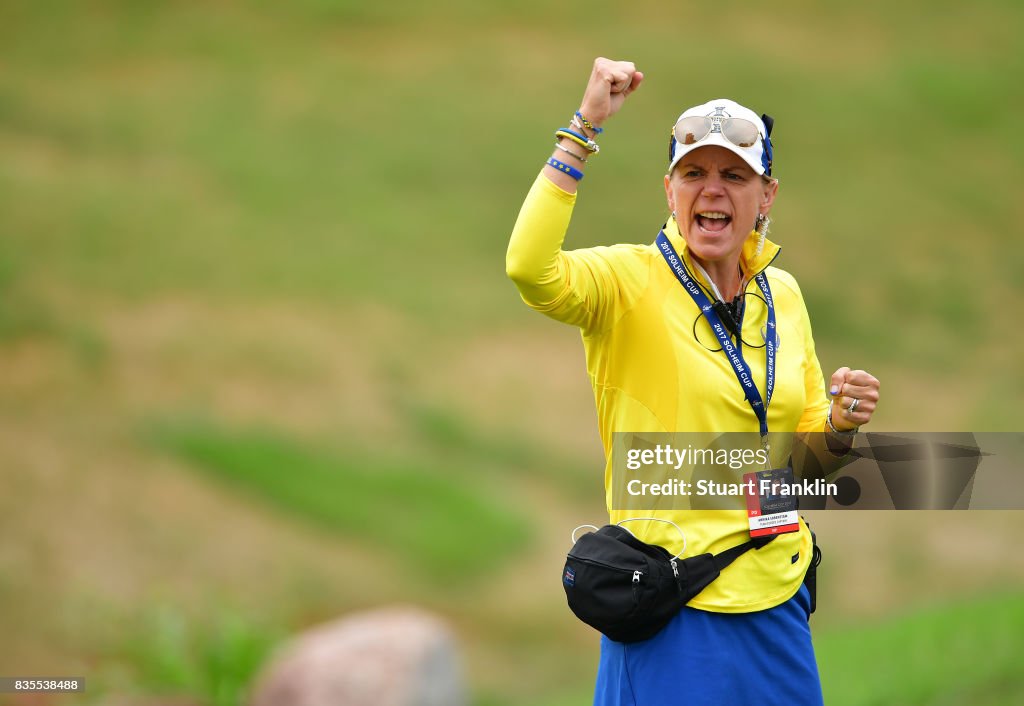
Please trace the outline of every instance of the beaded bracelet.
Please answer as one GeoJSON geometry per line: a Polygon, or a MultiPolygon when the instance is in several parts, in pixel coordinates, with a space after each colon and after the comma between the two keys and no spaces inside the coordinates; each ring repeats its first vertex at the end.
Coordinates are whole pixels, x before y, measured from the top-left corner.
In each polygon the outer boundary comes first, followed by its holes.
{"type": "Polygon", "coordinates": [[[584,176],[583,172],[571,166],[552,157],[547,160],[546,164],[566,174],[578,182],[582,180],[584,176]]]}
{"type": "Polygon", "coordinates": [[[585,163],[587,162],[587,158],[569,149],[557,141],[554,146],[558,149],[566,153],[575,158],[581,162],[585,163]]]}
{"type": "Polygon", "coordinates": [[[593,131],[597,135],[601,134],[605,129],[596,126],[583,116],[581,112],[578,109],[575,113],[575,117],[579,118],[579,119],[583,126],[593,131]]]}
{"type": "Polygon", "coordinates": [[[588,151],[595,154],[599,152],[600,148],[594,140],[589,139],[582,135],[566,128],[561,128],[555,132],[555,137],[563,137],[571,140],[583,147],[588,151]]]}

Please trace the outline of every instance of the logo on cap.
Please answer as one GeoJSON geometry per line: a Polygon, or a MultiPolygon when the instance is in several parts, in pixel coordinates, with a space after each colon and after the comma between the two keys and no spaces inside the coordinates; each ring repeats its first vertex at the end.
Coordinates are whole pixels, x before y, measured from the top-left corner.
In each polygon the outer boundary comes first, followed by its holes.
{"type": "Polygon", "coordinates": [[[711,133],[721,133],[721,125],[722,121],[730,116],[725,111],[725,106],[716,106],[713,113],[707,116],[712,122],[711,133]]]}

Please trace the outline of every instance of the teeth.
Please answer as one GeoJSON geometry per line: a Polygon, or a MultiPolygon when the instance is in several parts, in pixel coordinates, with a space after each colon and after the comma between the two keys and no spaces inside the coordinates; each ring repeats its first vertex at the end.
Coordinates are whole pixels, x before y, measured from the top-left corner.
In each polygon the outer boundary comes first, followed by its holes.
{"type": "Polygon", "coordinates": [[[721,212],[701,212],[697,214],[705,218],[714,219],[726,219],[730,217],[726,214],[721,212]]]}

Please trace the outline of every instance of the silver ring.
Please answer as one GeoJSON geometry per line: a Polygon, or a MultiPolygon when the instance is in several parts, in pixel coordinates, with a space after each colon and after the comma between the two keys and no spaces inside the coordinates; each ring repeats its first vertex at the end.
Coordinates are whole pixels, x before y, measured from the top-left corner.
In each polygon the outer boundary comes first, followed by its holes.
{"type": "Polygon", "coordinates": [[[855,412],[861,400],[859,399],[854,399],[850,406],[847,409],[847,414],[851,414],[855,412]]]}

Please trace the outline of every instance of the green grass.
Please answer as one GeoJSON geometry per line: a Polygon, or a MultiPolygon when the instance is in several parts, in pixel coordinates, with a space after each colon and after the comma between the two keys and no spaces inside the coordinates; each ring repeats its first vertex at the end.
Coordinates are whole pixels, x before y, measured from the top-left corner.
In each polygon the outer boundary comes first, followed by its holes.
{"type": "MultiPolygon", "coordinates": [[[[1022,4],[1013,0],[848,3],[787,0],[768,7],[707,5],[568,3],[556,18],[540,0],[428,4],[319,0],[194,3],[54,0],[0,6],[0,353],[18,384],[4,413],[33,416],[17,463],[3,463],[14,487],[45,487],[31,473],[57,485],[77,468],[50,458],[56,445],[81,458],[125,459],[156,466],[168,455],[273,512],[408,566],[410,595],[439,595],[453,575],[471,574],[489,596],[499,591],[487,581],[541,543],[529,497],[551,498],[574,512],[601,507],[599,471],[531,442],[531,409],[498,410],[485,429],[459,403],[478,394],[448,357],[500,331],[511,349],[495,366],[531,368],[531,342],[577,336],[525,309],[503,272],[504,251],[519,205],[550,147],[552,132],[576,106],[596,54],[636,59],[649,81],[609,125],[581,192],[567,247],[651,240],[666,214],[661,183],[668,126],[685,106],[725,94],[775,116],[779,195],[772,235],[785,247],[778,264],[796,275],[808,302],[823,366],[885,367],[885,398],[915,412],[914,422],[949,428],[950,414],[979,430],[1017,428],[1024,341],[1010,315],[1021,308],[1024,142],[1014,139],[1023,110],[1022,4]],[[358,355],[408,377],[366,382],[404,431],[401,440],[387,438],[368,421],[298,439],[281,430],[297,427],[284,404],[255,432],[221,407],[204,411],[199,423],[158,425],[140,450],[133,435],[115,432],[147,419],[171,419],[185,406],[229,399],[234,385],[301,386],[307,359],[297,352],[276,368],[252,360],[231,326],[188,335],[193,311],[311,311],[319,323],[367,349],[358,355]],[[237,353],[253,369],[216,382],[203,368],[218,356],[180,355],[204,345],[237,353]],[[429,375],[452,399],[424,399],[417,376],[429,375]],[[365,311],[381,312],[382,332],[359,330],[365,311]],[[950,383],[956,400],[931,400],[950,383]]],[[[1017,613],[979,603],[869,629],[823,635],[819,642],[826,685],[837,703],[883,703],[889,690],[912,703],[1009,703],[1020,696],[1020,680],[985,645],[1009,645],[997,616],[1017,613]],[[960,671],[933,647],[945,641],[968,668],[960,671]],[[847,686],[833,670],[879,676],[847,686]],[[941,670],[910,659],[914,650],[932,656],[941,670]],[[882,665],[878,644],[899,657],[882,665]]],[[[570,638],[550,633],[541,644],[503,633],[486,647],[522,672],[475,678],[474,688],[487,703],[588,704],[590,686],[553,673],[570,638]]],[[[140,646],[135,679],[143,689],[181,688],[219,704],[215,673],[238,685],[245,670],[203,655],[221,631],[166,617],[151,652],[140,646]]],[[[54,603],[99,579],[64,560],[61,540],[16,523],[9,534],[31,536],[42,548],[39,575],[0,565],[1,619],[19,611],[18,596],[54,603]]],[[[224,648],[248,666],[265,641],[244,631],[224,648]]],[[[145,570],[124,566],[125,584],[143,580],[145,570]]],[[[18,656],[22,637],[13,636],[0,655],[18,656]]]]}
{"type": "Polygon", "coordinates": [[[603,471],[602,465],[584,463],[557,449],[550,449],[522,435],[502,429],[497,432],[480,428],[457,410],[441,406],[420,403],[406,405],[403,411],[410,434],[417,440],[424,453],[446,459],[453,473],[460,473],[469,477],[489,474],[508,477],[525,476],[538,480],[558,491],[564,497],[586,497],[593,494],[596,479],[600,478],[603,471]]]}
{"type": "Polygon", "coordinates": [[[156,615],[146,634],[131,646],[131,658],[139,667],[139,683],[147,692],[184,693],[200,696],[208,706],[237,706],[247,694],[253,677],[282,636],[233,616],[222,616],[215,625],[196,629],[193,623],[172,612],[164,611],[156,615]]]}
{"type": "MultiPolygon", "coordinates": [[[[957,266],[964,248],[990,254],[974,277],[994,276],[1007,257],[1019,264],[1023,248],[1006,236],[1021,217],[1010,185],[1023,177],[1019,149],[1010,139],[1021,99],[1003,90],[1024,67],[1024,57],[1003,29],[1021,18],[1017,4],[991,2],[966,13],[865,8],[857,12],[784,3],[769,20],[726,12],[741,36],[762,36],[766,57],[719,50],[714,34],[690,36],[682,55],[673,44],[674,19],[643,6],[617,30],[593,18],[593,42],[558,44],[552,24],[526,6],[456,4],[429,18],[405,2],[374,9],[362,3],[309,2],[290,7],[224,4],[199,11],[170,4],[107,3],[109,15],[79,17],[73,4],[56,4],[60,10],[14,10],[7,49],[18,70],[0,77],[0,125],[14,150],[0,171],[5,188],[0,200],[17,249],[45,253],[33,269],[81,288],[144,295],[187,290],[222,296],[376,301],[460,327],[486,319],[517,320],[524,314],[501,273],[504,244],[520,199],[542,159],[549,130],[576,99],[596,47],[637,59],[650,73],[648,86],[609,126],[605,151],[587,183],[570,241],[572,245],[649,240],[664,214],[660,183],[665,126],[687,101],[727,92],[778,116],[779,173],[783,180],[775,234],[787,247],[781,265],[794,269],[836,342],[884,357],[903,358],[917,336],[887,315],[892,299],[905,301],[916,320],[969,325],[991,300],[932,307],[927,296],[937,274],[957,266]],[[856,252],[870,253],[872,287],[882,292],[855,307],[814,303],[836,284],[827,267],[803,267],[805,262],[857,262],[856,252]],[[957,34],[980,44],[960,54],[927,38],[957,34]],[[814,27],[850,22],[852,31],[826,46],[814,27]],[[908,261],[928,262],[919,286],[906,280],[908,261]],[[33,154],[45,154],[60,169],[25,169],[33,154]],[[710,56],[716,71],[686,72],[687,61],[710,56]],[[530,62],[517,62],[520,35],[532,38],[530,62]],[[889,345],[863,343],[865,326],[889,345]],[[809,67],[807,52],[820,51],[820,70],[809,67]],[[871,12],[883,13],[887,22],[873,24],[871,12]]],[[[689,24],[722,14],[689,8],[689,24]]]]}
{"type": "Polygon", "coordinates": [[[1006,706],[1020,703],[1024,693],[1024,676],[1020,658],[1024,643],[1024,594],[1014,593],[979,598],[972,601],[923,609],[914,614],[878,624],[834,630],[815,640],[826,703],[836,706],[871,706],[896,703],[908,706],[936,706],[948,704],[980,704],[1006,706]]]}
{"type": "Polygon", "coordinates": [[[527,520],[479,482],[470,484],[465,477],[412,458],[403,461],[383,461],[368,454],[350,453],[289,439],[279,433],[262,431],[230,431],[205,422],[160,425],[150,434],[156,445],[221,481],[293,517],[385,551],[436,581],[449,581],[457,578],[478,577],[500,565],[528,543],[531,535],[527,520]]]}
{"type": "Polygon", "coordinates": [[[88,691],[76,702],[85,706],[103,702],[104,695],[117,694],[158,695],[193,699],[203,706],[237,706],[247,701],[254,677],[287,635],[281,626],[224,607],[205,617],[188,613],[168,602],[144,608],[105,651],[103,662],[87,677],[88,691]]]}

